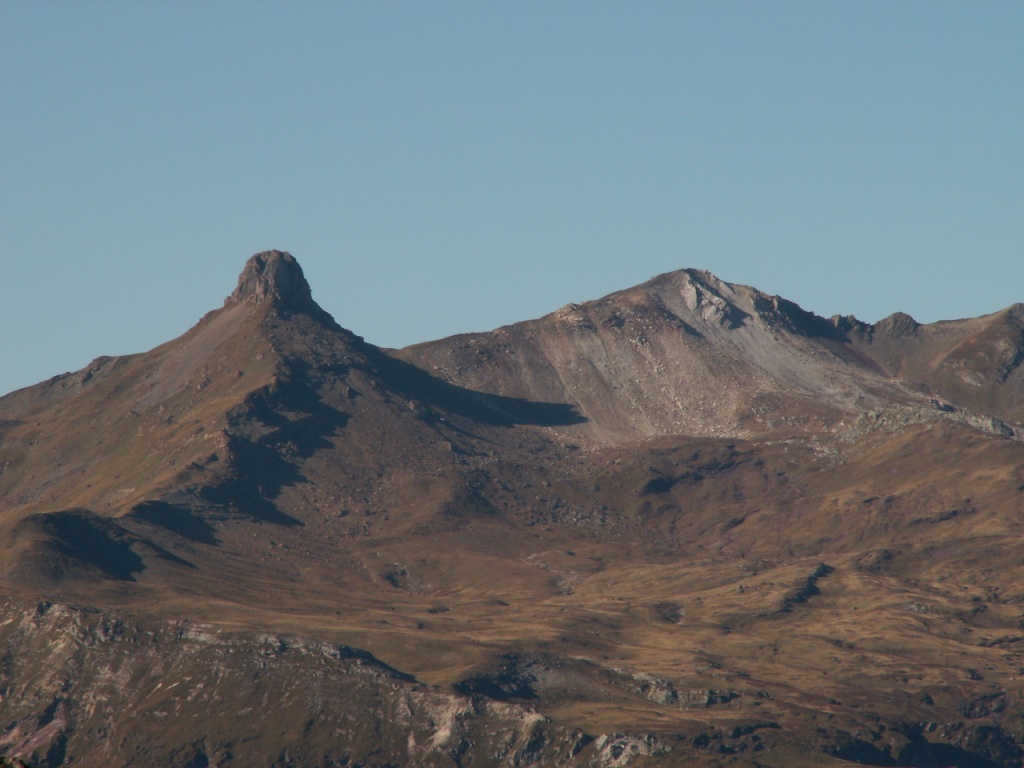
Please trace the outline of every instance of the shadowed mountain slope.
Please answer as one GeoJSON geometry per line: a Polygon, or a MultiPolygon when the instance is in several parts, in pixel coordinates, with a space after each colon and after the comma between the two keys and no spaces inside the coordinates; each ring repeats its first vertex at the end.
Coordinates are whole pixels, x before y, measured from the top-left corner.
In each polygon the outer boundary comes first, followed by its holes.
{"type": "Polygon", "coordinates": [[[564,766],[1020,766],[1024,760],[1024,609],[1024,443],[1019,439],[1021,305],[981,318],[922,326],[899,314],[870,327],[851,318],[822,319],[778,298],[689,269],[529,322],[386,353],[339,326],[315,303],[298,263],[284,252],[252,256],[228,299],[183,336],[144,354],[109,359],[0,398],[0,639],[0,754],[36,765],[564,766]]]}

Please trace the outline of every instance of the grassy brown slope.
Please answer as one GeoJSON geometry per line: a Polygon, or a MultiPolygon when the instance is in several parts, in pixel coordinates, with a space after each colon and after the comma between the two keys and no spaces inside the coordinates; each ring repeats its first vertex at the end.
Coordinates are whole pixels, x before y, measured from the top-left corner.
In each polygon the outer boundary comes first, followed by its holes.
{"type": "Polygon", "coordinates": [[[805,739],[823,749],[840,748],[840,732],[858,733],[879,749],[897,737],[871,738],[876,723],[932,722],[1016,728],[1014,678],[1020,666],[1019,545],[997,536],[1016,523],[1006,512],[1019,496],[1019,445],[961,434],[964,468],[948,482],[931,468],[941,450],[924,431],[869,446],[847,470],[800,442],[761,449],[712,441],[658,452],[610,453],[596,475],[586,464],[562,468],[579,472],[574,483],[542,471],[530,477],[546,495],[509,519],[467,507],[446,513],[447,524],[408,529],[399,513],[416,495],[382,498],[390,517],[356,530],[306,516],[305,527],[217,524],[218,545],[164,539],[168,549],[198,565],[183,583],[151,567],[115,594],[89,587],[81,596],[164,616],[187,615],[226,626],[304,634],[369,649],[389,664],[442,687],[499,673],[502,656],[544,654],[532,670],[534,695],[511,700],[539,708],[559,724],[593,733],[632,732],[719,738],[761,723],[772,724],[762,743],[782,744],[805,739]],[[559,491],[594,484],[605,519],[577,517],[574,498],[559,491]],[[651,480],[670,470],[677,476],[701,471],[701,481],[679,481],[664,493],[644,494],[651,480]],[[963,482],[975,488],[971,514],[943,517],[963,482]],[[925,499],[876,503],[916,487],[929,489],[925,499]],[[808,589],[808,582],[823,561],[833,570],[808,589]],[[805,472],[794,478],[785,473],[795,465],[805,472]],[[843,514],[829,516],[837,498],[843,514]]]}
{"type": "MultiPolygon", "coordinates": [[[[200,572],[189,581],[190,596],[139,578],[148,611],[189,615],[231,626],[304,633],[369,649],[379,658],[436,686],[501,678],[501,659],[511,653],[528,661],[527,688],[509,693],[511,700],[538,706],[560,723],[593,732],[730,733],[755,721],[780,726],[787,739],[804,738],[835,746],[836,733],[867,728],[872,721],[998,724],[1013,730],[1020,640],[1020,548],[1013,511],[1020,502],[1021,446],[954,427],[946,435],[922,428],[849,446],[852,457],[841,462],[803,440],[762,447],[705,440],[656,450],[606,452],[600,465],[566,460],[559,469],[516,474],[517,488],[536,487],[533,509],[523,509],[517,497],[487,496],[499,514],[482,515],[470,504],[449,510],[447,524],[409,528],[398,513],[417,496],[401,485],[385,501],[391,515],[357,531],[307,517],[304,527],[231,527],[218,530],[219,546],[189,544],[200,572]],[[592,488],[595,517],[583,516],[570,490],[592,488]],[[961,458],[955,474],[935,468],[951,444],[961,458]],[[970,511],[946,514],[967,501],[958,490],[971,486],[970,511]],[[825,726],[834,741],[813,735],[825,726]],[[982,710],[998,698],[1000,711],[982,710]],[[658,478],[678,478],[668,489],[658,478]]],[[[506,469],[492,464],[488,471],[499,486],[506,469]]]]}
{"type": "Polygon", "coordinates": [[[4,469],[0,482],[5,517],[27,510],[87,507],[110,514],[152,496],[189,473],[190,464],[225,450],[223,433],[227,413],[253,391],[270,383],[280,362],[272,349],[255,333],[261,319],[247,306],[235,305],[210,314],[185,336],[143,355],[99,360],[78,374],[66,374],[2,400],[6,422],[3,428],[0,456],[4,469]]]}

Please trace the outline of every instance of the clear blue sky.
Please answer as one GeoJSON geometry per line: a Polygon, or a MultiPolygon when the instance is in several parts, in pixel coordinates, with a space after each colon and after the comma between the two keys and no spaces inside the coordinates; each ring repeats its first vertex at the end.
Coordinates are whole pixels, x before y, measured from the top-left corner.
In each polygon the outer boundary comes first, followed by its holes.
{"type": "Polygon", "coordinates": [[[270,247],[292,251],[304,267],[316,299],[342,324],[381,346],[400,346],[463,331],[485,330],[634,285],[662,272],[692,266],[784,296],[821,315],[852,314],[871,322],[900,309],[924,322],[989,313],[1024,299],[1024,2],[695,2],[228,2],[60,2],[1,0],[0,25],[0,393],[81,367],[96,356],[144,351],[183,332],[231,291],[247,256],[270,247]]]}

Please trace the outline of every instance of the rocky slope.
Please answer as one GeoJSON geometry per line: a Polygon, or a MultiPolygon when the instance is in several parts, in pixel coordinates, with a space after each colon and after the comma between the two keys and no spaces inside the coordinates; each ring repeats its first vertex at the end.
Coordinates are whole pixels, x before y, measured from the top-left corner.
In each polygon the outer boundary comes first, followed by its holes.
{"type": "Polygon", "coordinates": [[[0,754],[36,765],[766,765],[1021,765],[1023,728],[1024,447],[1020,437],[1020,305],[984,318],[923,326],[899,315],[870,327],[849,318],[820,319],[783,300],[690,269],[530,322],[386,353],[340,327],[315,303],[297,262],[286,253],[268,252],[251,258],[226,304],[179,338],[145,354],[109,359],[0,399],[0,578],[7,601],[0,611],[0,754]]]}
{"type": "Polygon", "coordinates": [[[467,763],[490,757],[513,764],[582,762],[600,752],[583,734],[558,728],[530,709],[518,705],[462,696],[425,686],[359,650],[290,636],[227,633],[214,626],[183,622],[142,624],[93,610],[45,603],[18,613],[8,605],[2,635],[8,654],[8,675],[19,681],[18,701],[6,707],[16,724],[0,736],[0,745],[38,765],[60,765],[66,761],[89,765],[173,765],[178,766],[287,764],[330,765],[363,764],[451,764],[442,757],[451,752],[467,763]],[[271,710],[273,722],[254,730],[252,721],[271,710]]]}
{"type": "Polygon", "coordinates": [[[706,271],[684,270],[656,277],[644,284],[583,305],[569,305],[539,320],[520,323],[483,334],[468,334],[413,346],[395,354],[460,386],[511,396],[570,403],[586,417],[585,425],[564,431],[607,443],[677,434],[752,437],[780,430],[829,431],[846,419],[874,408],[897,404],[930,408],[934,398],[958,403],[961,408],[1019,423],[1024,409],[1024,304],[985,318],[921,326],[906,315],[895,315],[871,327],[852,318],[821,318],[784,299],[720,280],[706,271]]]}
{"type": "Polygon", "coordinates": [[[983,317],[921,325],[908,316],[898,313],[872,326],[852,323],[847,338],[852,345],[870,356],[886,374],[976,412],[990,414],[1002,420],[1020,423],[1024,417],[1024,304],[1016,304],[1006,309],[983,317]]]}

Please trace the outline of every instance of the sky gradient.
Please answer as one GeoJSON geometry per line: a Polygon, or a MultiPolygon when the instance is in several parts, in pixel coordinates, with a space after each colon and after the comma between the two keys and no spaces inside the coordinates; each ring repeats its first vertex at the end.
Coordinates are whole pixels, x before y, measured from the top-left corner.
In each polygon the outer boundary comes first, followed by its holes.
{"type": "Polygon", "coordinates": [[[94,357],[144,351],[182,333],[229,294],[248,255],[271,248],[288,250],[302,263],[317,301],[343,325],[381,346],[402,346],[459,332],[487,330],[634,285],[662,272],[693,266],[792,300],[821,315],[852,314],[870,323],[899,310],[927,322],[995,312],[1024,298],[1024,3],[1016,2],[372,2],[60,2],[2,0],[0,9],[0,394],[85,365],[94,357]]]}

